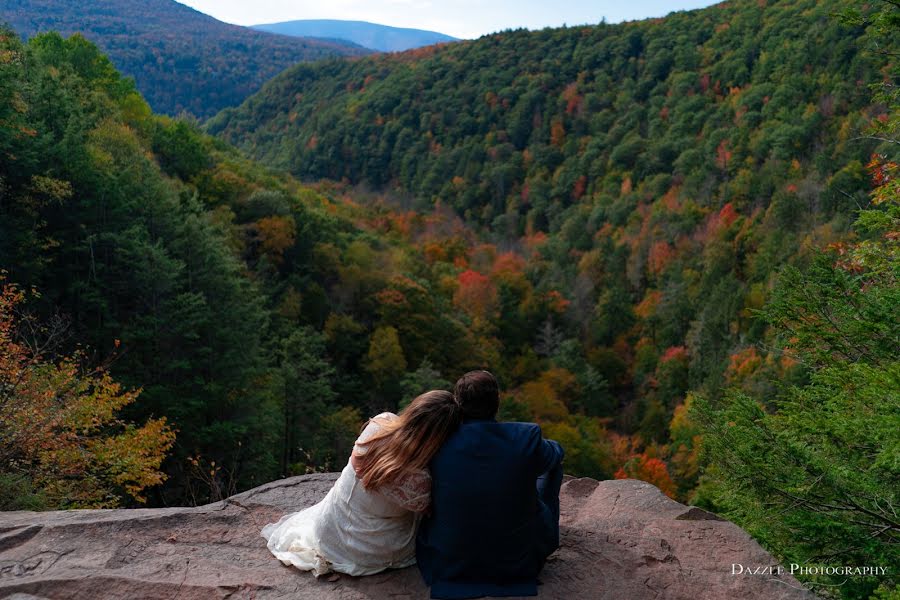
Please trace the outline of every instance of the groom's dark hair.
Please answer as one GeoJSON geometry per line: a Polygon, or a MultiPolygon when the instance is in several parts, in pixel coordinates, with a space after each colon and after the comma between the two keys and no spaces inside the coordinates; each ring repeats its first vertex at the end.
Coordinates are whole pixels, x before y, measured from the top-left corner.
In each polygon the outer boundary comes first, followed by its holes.
{"type": "Polygon", "coordinates": [[[499,386],[495,377],[488,371],[480,370],[469,372],[459,378],[455,385],[454,394],[462,409],[462,415],[464,419],[491,419],[495,417],[499,408],[499,386]]]}

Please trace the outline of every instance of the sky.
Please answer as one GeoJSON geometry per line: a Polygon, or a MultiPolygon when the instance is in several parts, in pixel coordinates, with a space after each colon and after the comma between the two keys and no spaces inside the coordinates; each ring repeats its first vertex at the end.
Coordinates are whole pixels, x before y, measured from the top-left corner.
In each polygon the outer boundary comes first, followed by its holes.
{"type": "Polygon", "coordinates": [[[330,19],[359,20],[400,27],[408,27],[436,31],[457,37],[469,39],[504,29],[524,27],[529,29],[599,23],[604,17],[609,23],[662,16],[672,11],[694,9],[716,3],[708,0],[565,0],[561,1],[531,0],[178,0],[185,4],[225,22],[242,25],[250,25],[302,19],[330,19]]]}

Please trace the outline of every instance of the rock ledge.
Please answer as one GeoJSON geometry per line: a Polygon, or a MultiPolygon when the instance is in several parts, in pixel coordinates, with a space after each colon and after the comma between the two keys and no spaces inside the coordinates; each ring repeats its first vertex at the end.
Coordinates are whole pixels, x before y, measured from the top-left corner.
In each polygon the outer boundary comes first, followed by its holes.
{"type": "MultiPolygon", "coordinates": [[[[319,579],[281,564],[269,554],[258,530],[283,515],[314,504],[326,494],[338,474],[314,474],[273,482],[213,504],[192,508],[0,513],[0,597],[21,600],[104,599],[179,600],[234,599],[350,600],[391,598],[395,600],[424,599],[430,597],[415,567],[362,578],[343,576],[319,579]]],[[[561,547],[543,570],[540,599],[657,600],[705,600],[732,599],[787,600],[816,598],[790,576],[732,575],[733,563],[749,567],[776,565],[775,560],[739,527],[708,512],[671,501],[650,484],[634,480],[595,481],[587,478],[566,480],[561,495],[561,547]]]]}

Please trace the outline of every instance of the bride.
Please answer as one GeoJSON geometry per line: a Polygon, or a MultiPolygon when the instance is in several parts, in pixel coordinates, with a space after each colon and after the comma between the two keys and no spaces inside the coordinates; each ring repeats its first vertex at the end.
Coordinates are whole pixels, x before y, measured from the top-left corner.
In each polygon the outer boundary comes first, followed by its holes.
{"type": "Polygon", "coordinates": [[[430,505],[431,477],[427,470],[428,463],[460,421],[460,409],[452,394],[445,391],[431,391],[418,396],[401,414],[383,413],[369,420],[353,447],[350,459],[332,488],[321,502],[302,511],[284,516],[277,523],[266,525],[261,532],[270,551],[285,564],[312,571],[317,577],[333,571],[356,576],[369,575],[391,568],[402,568],[415,563],[415,538],[419,517],[430,505]]]}

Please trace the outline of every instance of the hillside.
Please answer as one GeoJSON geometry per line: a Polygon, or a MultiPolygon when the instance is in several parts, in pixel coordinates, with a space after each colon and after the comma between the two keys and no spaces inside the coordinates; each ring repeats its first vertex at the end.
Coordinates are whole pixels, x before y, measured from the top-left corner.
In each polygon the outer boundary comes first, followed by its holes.
{"type": "MultiPolygon", "coordinates": [[[[316,190],[255,164],[187,122],[154,115],[129,81],[119,76],[108,59],[83,38],[44,34],[23,45],[13,34],[0,30],[0,361],[0,508],[104,507],[141,503],[140,491],[155,479],[134,460],[126,474],[115,473],[117,458],[75,461],[74,457],[88,457],[114,411],[107,407],[88,433],[79,429],[80,411],[57,413],[61,408],[114,403],[131,423],[164,418],[178,436],[161,469],[164,484],[153,488],[146,501],[158,505],[203,502],[283,476],[343,465],[365,418],[397,407],[428,389],[445,388],[462,372],[493,362],[495,349],[473,321],[467,299],[478,290],[457,290],[443,263],[432,265],[415,245],[389,229],[402,222],[470,235],[449,213],[417,218],[361,205],[332,185],[316,190]],[[63,404],[42,392],[74,378],[63,404]],[[121,388],[91,374],[108,373],[121,388]]],[[[603,426],[589,417],[557,414],[558,427],[586,426],[584,434],[570,440],[568,471],[576,475],[608,475],[616,466],[603,453],[603,426]]],[[[513,261],[504,274],[524,304],[517,322],[529,331],[559,311],[559,292],[534,290],[513,261]]],[[[137,437],[120,440],[144,458],[162,446],[137,437]]]]}
{"type": "Polygon", "coordinates": [[[702,192],[701,202],[723,205],[729,191],[721,185],[749,166],[802,158],[801,172],[808,172],[819,139],[835,146],[832,128],[870,102],[866,84],[877,67],[859,55],[859,31],[844,27],[829,17],[841,3],[783,0],[766,3],[744,0],[652,21],[532,32],[511,31],[437,49],[342,63],[301,65],[281,75],[239,108],[225,111],[210,124],[210,129],[274,166],[290,168],[296,175],[391,186],[427,200],[438,196],[462,211],[471,210],[479,221],[488,225],[514,202],[521,217],[530,212],[537,229],[545,230],[548,214],[543,204],[571,205],[619,195],[608,190],[629,177],[633,189],[659,175],[681,175],[702,192]],[[522,189],[550,187],[537,201],[539,206],[523,207],[522,189]],[[581,175],[587,179],[573,192],[581,175]]]}
{"type": "Polygon", "coordinates": [[[441,33],[417,29],[395,27],[360,21],[328,20],[296,20],[292,21],[257,25],[252,29],[293,36],[336,39],[349,41],[369,49],[384,52],[397,52],[435,44],[457,41],[458,39],[441,33]]]}
{"type": "Polygon", "coordinates": [[[119,70],[135,79],[139,89],[156,111],[174,115],[186,110],[199,118],[206,118],[226,107],[238,105],[266,81],[293,64],[327,57],[361,55],[367,51],[350,43],[321,40],[299,39],[266,33],[224,23],[172,0],[94,0],[83,3],[61,2],[53,0],[6,0],[0,4],[0,23],[7,22],[21,35],[28,37],[40,32],[57,31],[66,36],[80,32],[106,52],[119,70]]]}
{"type": "MultiPolygon", "coordinates": [[[[779,265],[804,263],[813,248],[843,239],[870,186],[865,167],[876,143],[858,137],[886,111],[872,101],[868,83],[879,78],[879,56],[864,52],[863,28],[843,25],[832,17],[841,2],[742,0],[652,21],[538,31],[510,31],[434,49],[295,67],[276,78],[241,106],[211,119],[207,129],[266,163],[305,178],[343,180],[383,191],[389,204],[426,210],[449,207],[482,234],[497,255],[513,251],[536,290],[561,290],[566,308],[537,331],[507,326],[518,317],[506,297],[492,306],[500,356],[527,381],[530,364],[570,344],[604,382],[607,390],[582,403],[591,414],[614,416],[621,431],[640,431],[645,439],[667,440],[667,424],[688,388],[717,394],[765,335],[765,328],[749,316],[764,303],[779,265]]],[[[468,262],[458,261],[453,239],[428,239],[415,231],[409,238],[445,265],[467,265],[480,277],[493,278],[491,261],[470,256],[468,262]]],[[[585,390],[590,378],[582,366],[569,365],[585,390]]]]}

